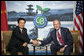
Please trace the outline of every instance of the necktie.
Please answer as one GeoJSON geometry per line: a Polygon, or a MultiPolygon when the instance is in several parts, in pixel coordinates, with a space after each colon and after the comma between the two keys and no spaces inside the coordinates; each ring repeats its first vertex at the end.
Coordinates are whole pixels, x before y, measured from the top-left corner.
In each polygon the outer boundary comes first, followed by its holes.
{"type": "Polygon", "coordinates": [[[59,31],[57,31],[57,35],[60,42],[64,45],[65,45],[63,40],[62,39],[61,35],[60,35],[59,31]]]}
{"type": "Polygon", "coordinates": [[[23,28],[21,33],[23,34],[23,28]]]}

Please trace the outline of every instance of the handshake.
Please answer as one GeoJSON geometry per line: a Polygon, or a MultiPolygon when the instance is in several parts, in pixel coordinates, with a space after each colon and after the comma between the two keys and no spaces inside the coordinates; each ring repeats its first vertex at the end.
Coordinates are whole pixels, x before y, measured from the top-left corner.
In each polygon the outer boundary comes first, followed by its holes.
{"type": "Polygon", "coordinates": [[[32,45],[38,46],[39,45],[39,41],[35,40],[30,41],[34,44],[32,45]]]}
{"type": "MultiPolygon", "coordinates": [[[[33,45],[38,46],[40,41],[36,40],[31,40],[31,43],[33,43],[33,45]]],[[[22,46],[24,46],[24,47],[28,45],[28,43],[26,41],[25,44],[24,42],[22,46]]]]}

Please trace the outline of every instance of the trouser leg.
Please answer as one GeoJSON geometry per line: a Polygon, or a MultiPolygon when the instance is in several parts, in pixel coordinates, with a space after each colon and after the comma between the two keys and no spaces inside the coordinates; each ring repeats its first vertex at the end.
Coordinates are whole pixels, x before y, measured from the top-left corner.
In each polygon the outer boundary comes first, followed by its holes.
{"type": "Polygon", "coordinates": [[[51,48],[51,54],[53,55],[57,55],[57,51],[61,50],[59,49],[63,47],[64,46],[61,46],[51,45],[50,50],[51,48]]]}
{"type": "Polygon", "coordinates": [[[17,50],[18,52],[17,48],[12,48],[11,53],[13,55],[17,55],[17,50]]]}
{"type": "Polygon", "coordinates": [[[72,50],[69,46],[69,48],[66,47],[64,51],[64,55],[70,55],[70,53],[72,50]]]}
{"type": "Polygon", "coordinates": [[[53,55],[57,55],[57,51],[52,47],[50,47],[51,51],[52,56],[53,55]]]}
{"type": "Polygon", "coordinates": [[[23,53],[24,55],[28,55],[29,53],[29,51],[28,47],[23,47],[23,53]]]}

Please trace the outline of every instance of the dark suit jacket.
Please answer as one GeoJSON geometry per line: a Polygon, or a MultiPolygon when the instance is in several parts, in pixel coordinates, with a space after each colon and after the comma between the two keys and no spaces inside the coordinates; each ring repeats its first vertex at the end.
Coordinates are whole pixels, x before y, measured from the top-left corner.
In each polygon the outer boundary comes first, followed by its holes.
{"type": "Polygon", "coordinates": [[[30,41],[30,40],[27,34],[27,29],[25,28],[23,28],[23,34],[21,34],[21,31],[19,27],[18,26],[13,30],[12,34],[11,39],[8,44],[7,49],[11,49],[13,47],[19,47],[20,46],[25,42],[29,43],[30,41]]]}
{"type": "MultiPolygon", "coordinates": [[[[69,46],[67,47],[73,46],[73,39],[71,34],[69,30],[69,29],[61,27],[61,35],[63,40],[66,46],[67,45],[69,46]]],[[[55,29],[50,32],[50,36],[45,39],[45,40],[41,42],[41,46],[45,45],[51,42],[52,40],[54,43],[54,45],[59,47],[59,45],[57,39],[56,33],[56,29],[55,29]]]]}

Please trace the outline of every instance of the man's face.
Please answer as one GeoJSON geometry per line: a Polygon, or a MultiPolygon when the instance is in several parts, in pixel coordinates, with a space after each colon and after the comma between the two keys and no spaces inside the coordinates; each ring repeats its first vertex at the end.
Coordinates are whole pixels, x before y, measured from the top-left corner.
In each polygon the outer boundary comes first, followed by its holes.
{"type": "Polygon", "coordinates": [[[18,24],[18,25],[20,28],[24,28],[25,24],[25,21],[24,20],[20,20],[18,24]]]}
{"type": "Polygon", "coordinates": [[[58,30],[60,27],[60,22],[56,20],[56,21],[53,22],[53,25],[56,30],[58,30]]]}

